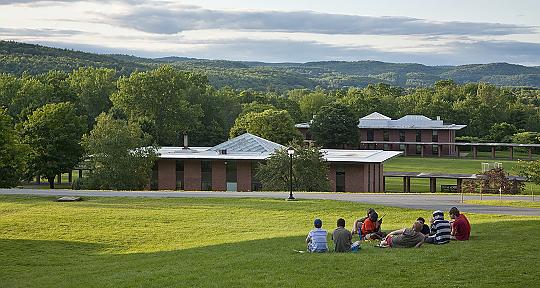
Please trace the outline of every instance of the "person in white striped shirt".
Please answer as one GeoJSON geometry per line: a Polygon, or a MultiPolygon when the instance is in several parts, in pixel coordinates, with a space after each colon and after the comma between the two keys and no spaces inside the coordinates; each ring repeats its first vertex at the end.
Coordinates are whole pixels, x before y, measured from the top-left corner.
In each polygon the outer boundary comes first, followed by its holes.
{"type": "Polygon", "coordinates": [[[431,220],[432,225],[431,226],[431,231],[430,236],[425,239],[425,243],[438,244],[445,244],[449,242],[451,237],[451,227],[449,221],[444,220],[444,212],[439,210],[433,212],[433,217],[431,220]]]}
{"type": "Polygon", "coordinates": [[[307,248],[308,252],[312,252],[319,253],[326,252],[328,251],[327,242],[327,231],[322,228],[322,220],[318,219],[314,219],[314,226],[315,228],[310,231],[306,239],[307,248]]]}

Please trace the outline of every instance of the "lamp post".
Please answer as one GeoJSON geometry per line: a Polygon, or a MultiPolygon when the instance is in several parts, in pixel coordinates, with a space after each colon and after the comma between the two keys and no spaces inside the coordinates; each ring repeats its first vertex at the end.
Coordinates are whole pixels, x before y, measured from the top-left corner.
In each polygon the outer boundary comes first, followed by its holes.
{"type": "Polygon", "coordinates": [[[294,148],[293,147],[289,147],[287,150],[287,154],[289,155],[289,178],[289,182],[290,194],[287,200],[295,200],[295,198],[293,196],[293,187],[292,174],[293,176],[292,167],[293,167],[292,164],[293,156],[295,152],[294,148]]]}

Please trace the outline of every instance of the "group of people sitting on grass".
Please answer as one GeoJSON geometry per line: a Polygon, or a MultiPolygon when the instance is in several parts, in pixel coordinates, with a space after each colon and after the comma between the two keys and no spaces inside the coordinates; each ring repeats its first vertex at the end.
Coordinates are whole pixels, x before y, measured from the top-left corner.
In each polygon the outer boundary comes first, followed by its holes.
{"type": "MultiPolygon", "coordinates": [[[[449,221],[444,219],[444,212],[439,210],[434,211],[430,222],[431,226],[425,225],[425,219],[420,217],[414,222],[411,228],[405,228],[386,233],[381,230],[382,219],[374,209],[368,209],[367,216],[355,221],[352,230],[352,232],[345,228],[345,220],[341,218],[337,220],[337,227],[332,233],[331,238],[334,243],[334,248],[335,252],[356,252],[360,249],[362,240],[381,240],[377,247],[386,248],[401,248],[420,247],[423,243],[438,244],[445,244],[452,240],[464,241],[469,239],[471,226],[465,215],[459,212],[456,207],[452,207],[449,212],[451,220],[449,221]],[[360,240],[352,242],[354,234],[358,234],[360,240]]],[[[306,240],[308,252],[328,252],[327,237],[327,231],[322,228],[322,220],[315,218],[314,223],[315,228],[309,232],[306,240]]]]}

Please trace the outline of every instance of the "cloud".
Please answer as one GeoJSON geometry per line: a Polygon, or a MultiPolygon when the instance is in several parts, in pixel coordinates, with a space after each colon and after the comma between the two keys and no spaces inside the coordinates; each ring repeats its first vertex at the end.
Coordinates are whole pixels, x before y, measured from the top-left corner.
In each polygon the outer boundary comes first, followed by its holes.
{"type": "Polygon", "coordinates": [[[68,3],[85,2],[108,3],[119,2],[123,3],[136,4],[141,4],[150,1],[140,0],[0,0],[0,5],[13,5],[17,4],[38,5],[57,4],[68,3]]]}
{"type": "Polygon", "coordinates": [[[475,63],[483,63],[504,62],[528,65],[540,65],[540,61],[536,55],[540,55],[540,44],[534,43],[507,41],[458,41],[447,43],[443,45],[429,45],[433,53],[387,51],[369,46],[338,46],[312,41],[280,40],[255,40],[247,39],[232,39],[212,40],[188,49],[182,48],[162,50],[127,47],[123,48],[60,42],[44,41],[38,41],[33,43],[50,46],[102,53],[117,53],[148,57],[178,56],[211,59],[222,59],[248,61],[283,62],[336,61],[334,60],[349,61],[373,60],[402,63],[419,63],[429,65],[457,65],[475,63]]]}
{"type": "Polygon", "coordinates": [[[55,2],[60,3],[79,2],[82,0],[0,0],[0,5],[4,5],[23,4],[34,4],[38,3],[40,4],[44,2],[47,3],[53,3],[55,2]]]}
{"type": "Polygon", "coordinates": [[[511,63],[519,63],[525,65],[540,65],[540,59],[538,59],[538,55],[540,55],[540,43],[536,43],[512,41],[470,41],[464,42],[460,41],[456,42],[450,43],[448,52],[452,58],[451,62],[460,64],[479,63],[506,62],[511,63]]]}
{"type": "Polygon", "coordinates": [[[59,36],[70,36],[82,34],[85,34],[85,32],[74,30],[50,29],[45,28],[43,29],[16,28],[4,28],[0,27],[0,36],[6,37],[13,36],[19,36],[26,37],[24,36],[37,37],[45,37],[50,36],[48,37],[59,36]]]}
{"type": "Polygon", "coordinates": [[[302,32],[306,33],[327,34],[387,35],[504,35],[536,33],[536,27],[507,24],[467,22],[435,22],[409,17],[377,17],[339,14],[318,13],[310,11],[296,11],[292,12],[276,11],[232,11],[204,9],[200,7],[171,5],[156,7],[145,5],[140,5],[130,8],[128,12],[121,14],[102,15],[104,20],[116,25],[133,28],[141,31],[162,34],[175,34],[180,32],[192,30],[215,29],[247,30],[254,31],[302,32]]]}
{"type": "Polygon", "coordinates": [[[438,46],[434,45],[432,53],[418,52],[392,52],[368,46],[337,46],[311,41],[282,40],[278,41],[254,40],[245,39],[241,40],[237,39],[233,41],[224,41],[220,43],[212,43],[194,51],[185,56],[204,58],[244,60],[255,60],[271,62],[301,62],[335,60],[349,61],[370,60],[376,60],[389,62],[410,63],[420,63],[428,65],[456,65],[474,63],[481,63],[504,62],[536,65],[540,64],[537,55],[540,55],[540,44],[509,41],[505,42],[499,41],[457,41],[438,46]]]}

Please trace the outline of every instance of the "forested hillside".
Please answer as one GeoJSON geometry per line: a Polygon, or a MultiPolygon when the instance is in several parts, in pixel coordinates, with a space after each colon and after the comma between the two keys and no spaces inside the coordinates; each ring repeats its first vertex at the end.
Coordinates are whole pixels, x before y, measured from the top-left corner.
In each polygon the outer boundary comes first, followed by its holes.
{"type": "Polygon", "coordinates": [[[80,67],[88,66],[113,68],[121,75],[128,75],[137,70],[142,71],[152,69],[166,63],[180,69],[206,74],[211,84],[216,88],[228,86],[238,89],[270,90],[281,91],[299,88],[313,89],[318,86],[324,88],[333,89],[347,87],[365,87],[370,84],[383,83],[407,88],[430,86],[440,80],[451,79],[457,83],[485,82],[500,86],[529,87],[540,87],[540,67],[530,67],[505,63],[475,64],[456,66],[429,66],[413,63],[409,64],[387,63],[375,61],[358,61],[352,62],[334,61],[299,63],[270,63],[198,59],[179,57],[169,57],[153,59],[122,55],[103,55],[15,42],[0,41],[0,72],[4,72],[19,75],[25,72],[32,74],[41,74],[53,69],[69,72],[80,67]]]}

